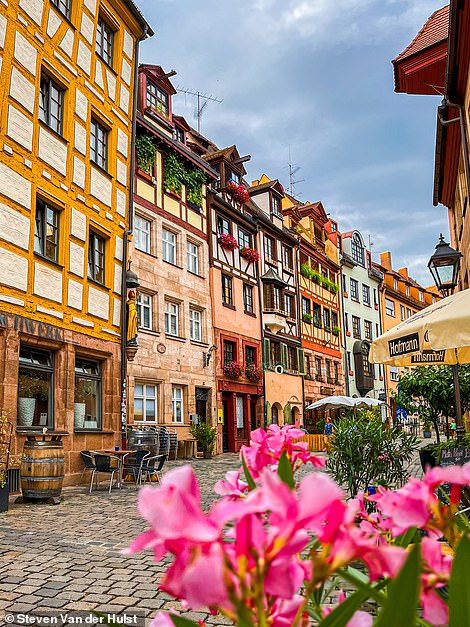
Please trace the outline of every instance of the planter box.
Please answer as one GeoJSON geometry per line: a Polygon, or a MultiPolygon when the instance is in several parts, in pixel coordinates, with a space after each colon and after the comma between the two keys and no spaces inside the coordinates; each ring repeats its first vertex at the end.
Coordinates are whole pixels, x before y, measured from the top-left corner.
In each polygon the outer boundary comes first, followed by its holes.
{"type": "Polygon", "coordinates": [[[423,437],[426,438],[431,438],[431,431],[423,431],[423,437]]]}
{"type": "Polygon", "coordinates": [[[421,465],[424,473],[428,467],[432,468],[437,465],[437,461],[435,453],[433,451],[420,449],[419,454],[421,465]]]}
{"type": "Polygon", "coordinates": [[[6,512],[8,511],[9,499],[9,487],[8,482],[4,487],[0,487],[0,512],[6,512]]]}

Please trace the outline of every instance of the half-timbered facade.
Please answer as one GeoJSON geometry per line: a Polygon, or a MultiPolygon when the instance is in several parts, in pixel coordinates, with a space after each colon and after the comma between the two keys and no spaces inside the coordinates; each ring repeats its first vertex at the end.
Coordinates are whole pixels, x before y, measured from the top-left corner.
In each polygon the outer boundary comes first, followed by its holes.
{"type": "Polygon", "coordinates": [[[238,451],[242,444],[248,444],[251,430],[260,426],[263,415],[263,383],[261,345],[261,316],[258,287],[258,256],[256,235],[257,227],[255,212],[242,181],[245,171],[237,147],[233,146],[226,149],[208,153],[205,157],[210,166],[219,172],[218,188],[209,191],[210,277],[213,317],[217,387],[217,406],[223,418],[222,434],[224,451],[238,451]]]}
{"type": "Polygon", "coordinates": [[[164,424],[176,429],[180,440],[188,436],[189,424],[193,418],[216,424],[216,404],[214,360],[210,358],[213,343],[211,298],[209,288],[207,183],[216,179],[216,172],[187,145],[190,128],[182,117],[173,115],[172,100],[175,90],[168,76],[160,66],[144,65],[139,68],[139,87],[137,122],[132,269],[137,273],[140,284],[137,297],[137,310],[139,319],[138,348],[134,362],[128,366],[130,422],[141,425],[164,424]]]}
{"type": "Polygon", "coordinates": [[[282,200],[285,192],[278,180],[271,180],[264,174],[259,181],[254,181],[249,190],[251,196],[259,208],[258,219],[258,244],[260,252],[260,288],[263,329],[263,356],[265,372],[265,414],[267,424],[292,424],[302,419],[303,407],[303,393],[304,357],[301,345],[297,287],[297,237],[285,228],[282,210],[282,200]]]}
{"type": "MultiPolygon", "coordinates": [[[[342,330],[340,308],[338,250],[334,242],[330,240],[326,230],[328,218],[321,202],[301,204],[288,195],[284,202],[284,212],[288,226],[297,232],[299,240],[298,268],[302,341],[305,357],[304,397],[306,406],[324,396],[343,394],[343,377],[341,339],[342,330]]],[[[309,410],[305,421],[307,429],[313,426],[314,416],[309,410]]]]}

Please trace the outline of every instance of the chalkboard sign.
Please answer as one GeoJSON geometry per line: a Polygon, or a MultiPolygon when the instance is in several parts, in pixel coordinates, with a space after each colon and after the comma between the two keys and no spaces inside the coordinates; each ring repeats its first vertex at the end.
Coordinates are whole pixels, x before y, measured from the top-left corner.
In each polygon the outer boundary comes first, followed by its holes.
{"type": "Polygon", "coordinates": [[[466,463],[470,462],[470,449],[466,448],[456,448],[445,448],[441,450],[441,453],[439,465],[445,467],[455,465],[463,465],[466,463]]]}

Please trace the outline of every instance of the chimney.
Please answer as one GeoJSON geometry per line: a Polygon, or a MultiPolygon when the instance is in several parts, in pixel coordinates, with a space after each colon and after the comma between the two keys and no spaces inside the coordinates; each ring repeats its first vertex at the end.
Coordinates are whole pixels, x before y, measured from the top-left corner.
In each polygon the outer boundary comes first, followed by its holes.
{"type": "Polygon", "coordinates": [[[398,271],[398,273],[406,279],[408,279],[409,278],[408,273],[408,269],[406,268],[400,268],[398,271]]]}
{"type": "Polygon", "coordinates": [[[382,266],[391,271],[392,269],[392,263],[391,254],[390,252],[380,253],[380,262],[382,266]]]}

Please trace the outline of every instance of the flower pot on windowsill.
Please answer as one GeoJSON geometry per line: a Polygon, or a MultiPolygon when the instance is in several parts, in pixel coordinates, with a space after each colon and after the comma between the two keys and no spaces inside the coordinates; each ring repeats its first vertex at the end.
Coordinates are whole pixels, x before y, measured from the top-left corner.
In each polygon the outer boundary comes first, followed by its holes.
{"type": "Polygon", "coordinates": [[[19,397],[18,402],[18,426],[28,427],[32,426],[34,418],[36,402],[36,398],[19,397]]]}
{"type": "Polygon", "coordinates": [[[142,177],[152,182],[153,182],[153,178],[152,175],[145,171],[137,167],[137,174],[142,177]]]}
{"type": "Polygon", "coordinates": [[[343,292],[343,296],[346,298],[348,298],[348,293],[347,292],[343,292]]]}
{"type": "Polygon", "coordinates": [[[202,207],[201,207],[189,200],[187,200],[187,205],[197,212],[200,213],[201,213],[202,209],[202,207]]]}
{"type": "Polygon", "coordinates": [[[354,375],[354,371],[353,370],[349,370],[348,372],[349,376],[353,376],[354,375]]]}

